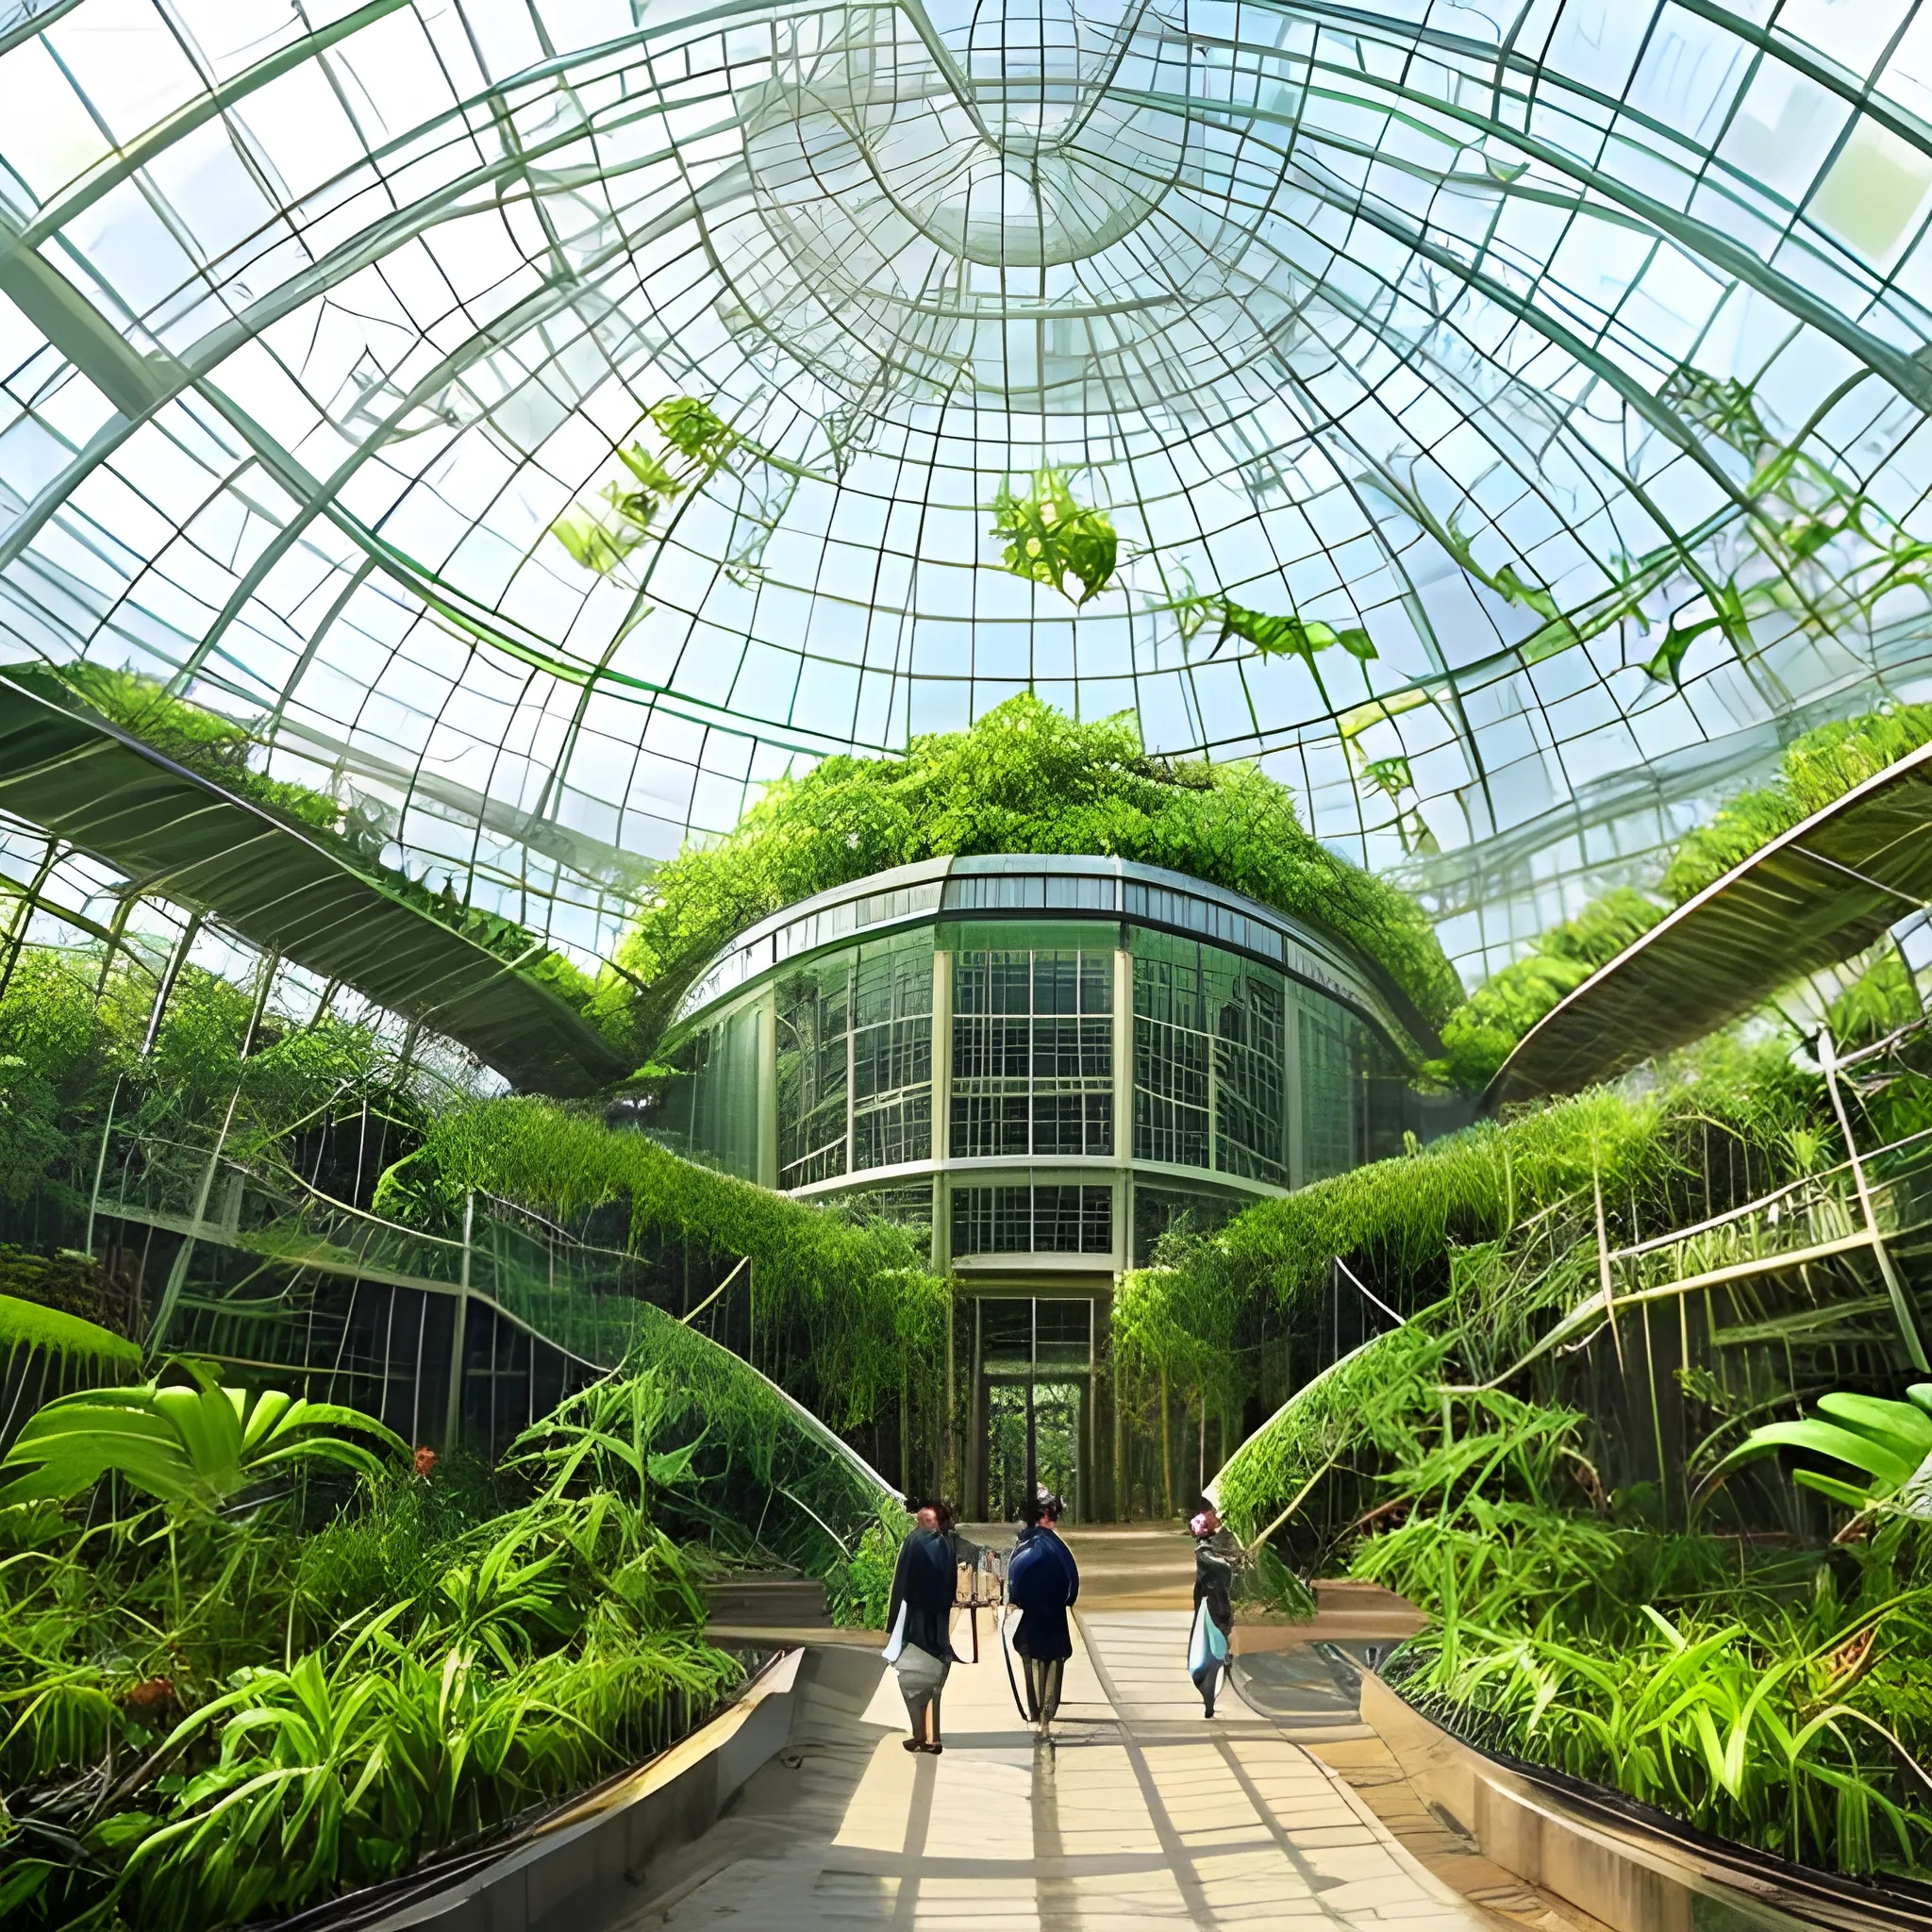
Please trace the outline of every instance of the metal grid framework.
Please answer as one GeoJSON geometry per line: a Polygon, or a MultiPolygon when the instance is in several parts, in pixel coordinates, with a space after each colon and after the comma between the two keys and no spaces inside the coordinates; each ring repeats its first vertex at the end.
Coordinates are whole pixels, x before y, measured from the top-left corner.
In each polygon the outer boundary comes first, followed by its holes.
{"type": "Polygon", "coordinates": [[[951,1153],[957,1158],[980,1158],[1007,1156],[1105,1156],[1113,1153],[1113,958],[1108,951],[1052,950],[960,950],[955,969],[951,1099],[951,1153]]]}
{"type": "Polygon", "coordinates": [[[1932,177],[1932,15],[1906,0],[1325,6],[1092,0],[631,6],[628,0],[320,0],[282,11],[193,0],[0,0],[0,656],[132,665],[252,725],[275,774],[375,800],[402,862],[438,866],[586,956],[606,946],[644,857],[733,824],[759,786],[831,750],[891,748],[1029,688],[1087,716],[1130,708],[1156,749],[1259,758],[1295,791],[1320,835],[1424,889],[1458,959],[1492,963],[1764,762],[1796,724],[1916,691],[1924,678],[1932,177]],[[1061,505],[1069,512],[1066,574],[1028,549],[1061,505]]]}
{"type": "Polygon", "coordinates": [[[307,1025],[323,1012],[367,1028],[393,1058],[399,1082],[414,1076],[441,1099],[486,1096],[506,1091],[503,1079],[446,1038],[407,1021],[343,982],[331,980],[247,942],[219,922],[191,912],[34,827],[0,812],[0,999],[5,997],[20,958],[28,946],[44,945],[92,956],[106,974],[110,958],[125,959],[153,988],[155,1004],[148,1027],[158,1029],[163,1008],[189,965],[263,992],[263,1013],[288,1025],[307,1025]]]}
{"type": "Polygon", "coordinates": [[[930,935],[915,934],[871,944],[802,969],[778,983],[774,1010],[780,1186],[789,1190],[855,1172],[930,1158],[933,957],[930,935]]]}
{"type": "Polygon", "coordinates": [[[956,1256],[1057,1254],[1109,1255],[1113,1246],[1111,1187],[1107,1186],[1037,1183],[956,1187],[952,1192],[952,1245],[956,1256]]]}
{"type": "Polygon", "coordinates": [[[1290,1174],[1287,1035],[1290,1010],[1282,976],[1215,949],[1163,934],[1134,934],[1135,1150],[1136,1158],[1220,1170],[1287,1187],[1290,1174]]]}

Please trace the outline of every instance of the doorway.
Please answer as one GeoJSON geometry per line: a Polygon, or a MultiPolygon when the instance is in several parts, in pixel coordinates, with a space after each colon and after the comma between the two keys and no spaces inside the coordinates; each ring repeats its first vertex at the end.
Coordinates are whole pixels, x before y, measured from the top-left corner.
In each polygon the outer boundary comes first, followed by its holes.
{"type": "Polygon", "coordinates": [[[1080,1483],[1084,1384],[1072,1381],[995,1381],[988,1387],[988,1506],[991,1521],[1017,1521],[1027,1498],[1029,1462],[1035,1482],[1061,1498],[1070,1517],[1077,1518],[1080,1483]]]}
{"type": "Polygon", "coordinates": [[[1068,1520],[1079,1521],[1091,1514],[1091,1441],[1095,1310],[1092,1296],[1040,1296],[1010,1292],[976,1296],[974,1309],[974,1417],[968,1491],[974,1512],[983,1520],[1014,1522],[1033,1487],[1042,1485],[1061,1498],[1068,1520]]]}

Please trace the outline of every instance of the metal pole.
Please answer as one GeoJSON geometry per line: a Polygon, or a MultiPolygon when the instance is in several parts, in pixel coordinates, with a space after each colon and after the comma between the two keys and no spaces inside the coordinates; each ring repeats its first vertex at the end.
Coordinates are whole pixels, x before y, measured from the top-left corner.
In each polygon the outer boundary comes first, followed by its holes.
{"type": "Polygon", "coordinates": [[[445,1455],[457,1446],[460,1423],[471,1274],[475,1191],[466,1191],[459,1287],[454,1320],[443,1448],[445,1455]]]}
{"type": "Polygon", "coordinates": [[[190,917],[167,962],[154,1001],[141,1051],[143,1058],[152,1053],[162,1023],[166,1007],[203,923],[203,914],[196,912],[190,917]]]}
{"type": "Polygon", "coordinates": [[[82,1252],[92,1256],[93,1249],[93,1231],[108,1150],[122,1077],[117,1074],[105,1118],[91,1196],[82,1252]]]}
{"type": "Polygon", "coordinates": [[[1029,1369],[1025,1391],[1024,1424],[1025,1434],[1024,1474],[1025,1502],[1029,1504],[1038,1492],[1038,1461],[1035,1398],[1038,1355],[1038,1297],[1029,1299],[1030,1319],[1029,1369]]]}
{"type": "Polygon", "coordinates": [[[1821,1026],[1818,1038],[1818,1057],[1844,1141],[1869,1238],[1883,1276],[1898,1325],[1914,1367],[1923,1372],[1931,1367],[1918,1325],[1916,1313],[1879,1231],[1869,1186],[1837,1077],[1838,1058],[1829,1026],[1821,1026]]]}
{"type": "Polygon", "coordinates": [[[0,995],[4,997],[25,946],[26,932],[59,851],[58,840],[50,839],[44,858],[24,892],[19,908],[10,924],[8,938],[8,952],[4,966],[0,966],[0,995]]]}

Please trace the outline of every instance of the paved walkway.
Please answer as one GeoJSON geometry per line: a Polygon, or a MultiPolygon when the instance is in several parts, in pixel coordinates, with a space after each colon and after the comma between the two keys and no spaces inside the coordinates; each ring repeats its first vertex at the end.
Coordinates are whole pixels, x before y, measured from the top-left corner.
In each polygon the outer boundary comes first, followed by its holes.
{"type": "Polygon", "coordinates": [[[734,1932],[859,1932],[859,1928],[941,1928],[950,1932],[1124,1932],[1148,1924],[1356,1928],[1398,1925],[1409,1932],[1480,1932],[1500,1923],[1457,1895],[1413,1858],[1342,1778],[1296,1743],[1282,1727],[1224,1692],[1222,1717],[1205,1723],[1184,1671],[1186,1611],[1108,1608],[1081,1619],[1081,1643],[1068,1668],[1058,1745],[1041,1748],[1015,1714],[996,1641],[983,1641],[980,1665],[956,1667],[944,1697],[946,1752],[936,1757],[903,1751],[903,1708],[889,1673],[865,1706],[813,1692],[793,1722],[792,1747],[756,1776],[726,1821],[647,1874],[640,1903],[603,1932],[728,1927],[734,1932]]]}

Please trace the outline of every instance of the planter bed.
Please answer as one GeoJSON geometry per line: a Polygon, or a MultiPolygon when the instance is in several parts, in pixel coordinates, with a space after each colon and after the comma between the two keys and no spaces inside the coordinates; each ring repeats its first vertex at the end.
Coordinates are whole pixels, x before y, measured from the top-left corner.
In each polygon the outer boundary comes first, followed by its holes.
{"type": "Polygon", "coordinates": [[[1784,1932],[1800,1925],[1842,1932],[1932,1928],[1932,1887],[1902,1879],[1862,1880],[1790,1863],[1762,1851],[1714,1836],[1612,1790],[1475,1746],[1418,1709],[1378,1675],[1363,1676],[1360,1714],[1384,1738],[1419,1793],[1496,1863],[1583,1909],[1617,1932],[1784,1932]]]}

